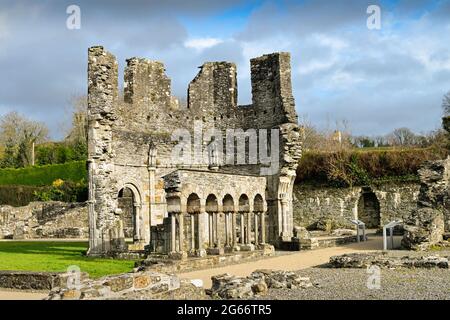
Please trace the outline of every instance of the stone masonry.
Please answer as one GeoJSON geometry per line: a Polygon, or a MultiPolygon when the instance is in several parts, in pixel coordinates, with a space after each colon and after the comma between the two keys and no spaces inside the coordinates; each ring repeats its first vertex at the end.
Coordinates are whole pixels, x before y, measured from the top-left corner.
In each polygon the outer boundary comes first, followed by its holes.
{"type": "Polygon", "coordinates": [[[252,105],[237,106],[237,90],[236,64],[228,62],[206,62],[188,86],[187,106],[181,106],[177,99],[171,95],[171,82],[161,62],[140,58],[129,58],[124,73],[123,97],[119,92],[118,65],[114,56],[99,46],[88,49],[88,146],[90,255],[101,255],[130,250],[152,250],[175,257],[214,255],[241,250],[255,250],[269,244],[279,246],[292,241],[294,227],[292,195],[298,161],[301,156],[301,146],[291,82],[290,53],[275,53],[251,59],[252,105]],[[123,207],[132,207],[132,217],[124,222],[123,218],[123,207]],[[126,188],[132,195],[126,206],[121,198],[126,188]],[[134,244],[126,245],[124,239],[127,234],[133,234],[134,244]],[[258,157],[252,158],[250,150],[258,150],[258,157]],[[128,230],[130,220],[134,225],[134,231],[128,230]],[[239,145],[239,137],[244,138],[244,145],[239,145]],[[224,135],[233,129],[232,136],[224,135]],[[243,155],[244,163],[238,157],[243,155]],[[178,149],[178,157],[173,156],[178,149]]]}
{"type": "Polygon", "coordinates": [[[20,207],[4,206],[0,206],[0,239],[27,239],[50,238],[88,238],[88,212],[86,204],[82,203],[67,203],[51,201],[49,202],[32,202],[26,206],[20,207]]]}

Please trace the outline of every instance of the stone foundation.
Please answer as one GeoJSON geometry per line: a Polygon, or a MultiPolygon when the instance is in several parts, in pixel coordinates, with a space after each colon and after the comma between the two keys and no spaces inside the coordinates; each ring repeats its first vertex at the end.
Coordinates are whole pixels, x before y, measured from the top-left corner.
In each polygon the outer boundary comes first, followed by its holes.
{"type": "Polygon", "coordinates": [[[79,285],[72,288],[54,288],[48,295],[47,300],[120,300],[124,299],[129,300],[170,299],[205,299],[204,290],[195,286],[189,282],[181,280],[175,276],[152,272],[136,272],[104,277],[98,280],[86,279],[82,281],[79,285]]]}
{"type": "MultiPolygon", "coordinates": [[[[13,271],[0,271],[0,288],[3,288],[19,290],[50,290],[56,287],[63,287],[67,286],[68,274],[66,273],[42,272],[13,271]]],[[[87,278],[89,276],[85,273],[81,273],[80,278],[82,280],[87,278]]]]}
{"type": "Polygon", "coordinates": [[[177,259],[171,259],[167,256],[150,254],[146,260],[142,261],[140,265],[138,266],[139,270],[151,270],[157,272],[162,272],[167,273],[174,272],[174,273],[191,271],[219,267],[227,265],[242,263],[246,261],[250,261],[274,255],[275,251],[274,247],[270,245],[264,245],[263,247],[259,247],[258,250],[250,251],[242,251],[229,254],[219,255],[210,255],[205,257],[177,259]]]}

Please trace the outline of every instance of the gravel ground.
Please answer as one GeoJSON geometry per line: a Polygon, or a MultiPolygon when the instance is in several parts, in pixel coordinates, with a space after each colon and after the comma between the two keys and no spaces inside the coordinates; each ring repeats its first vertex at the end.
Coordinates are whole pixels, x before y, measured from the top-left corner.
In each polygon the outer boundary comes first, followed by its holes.
{"type": "Polygon", "coordinates": [[[322,268],[318,267],[301,270],[300,275],[302,276],[309,277],[316,287],[305,289],[286,290],[274,289],[270,289],[268,295],[259,298],[266,300],[427,300],[431,299],[440,300],[450,300],[450,269],[407,269],[403,268],[397,269],[381,269],[381,278],[380,289],[368,289],[367,284],[370,274],[364,269],[342,269],[322,268]]]}

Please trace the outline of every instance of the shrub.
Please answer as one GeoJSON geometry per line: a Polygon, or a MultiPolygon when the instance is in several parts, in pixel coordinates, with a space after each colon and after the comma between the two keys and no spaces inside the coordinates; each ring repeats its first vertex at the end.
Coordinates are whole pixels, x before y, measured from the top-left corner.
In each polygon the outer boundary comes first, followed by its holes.
{"type": "Polygon", "coordinates": [[[337,186],[368,185],[374,183],[379,183],[389,181],[406,181],[417,180],[417,171],[424,162],[428,160],[436,160],[446,156],[430,148],[425,149],[415,148],[407,149],[393,149],[349,150],[344,150],[336,152],[305,152],[299,163],[297,170],[297,183],[304,182],[337,186]]]}
{"type": "Polygon", "coordinates": [[[87,174],[86,164],[85,161],[77,161],[63,164],[30,167],[15,169],[10,168],[4,169],[0,169],[0,185],[20,185],[43,186],[51,185],[55,180],[60,179],[67,181],[80,182],[78,181],[86,180],[87,174]]]}

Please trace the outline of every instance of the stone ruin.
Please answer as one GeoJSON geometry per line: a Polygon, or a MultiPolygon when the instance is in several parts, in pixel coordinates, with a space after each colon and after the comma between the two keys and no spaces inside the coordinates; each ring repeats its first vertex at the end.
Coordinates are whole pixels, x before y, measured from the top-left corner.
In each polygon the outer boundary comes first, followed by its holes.
{"type": "Polygon", "coordinates": [[[139,58],[128,59],[124,74],[123,95],[119,93],[118,64],[115,57],[99,45],[88,50],[88,130],[89,216],[89,255],[104,255],[130,251],[140,252],[144,250],[180,259],[190,256],[198,257],[243,251],[263,249],[270,244],[280,248],[290,245],[293,240],[293,213],[292,194],[298,160],[301,156],[301,143],[291,83],[290,53],[275,53],[251,59],[252,105],[237,106],[237,88],[236,65],[228,62],[208,62],[202,65],[199,72],[188,86],[187,106],[182,106],[171,94],[171,80],[166,76],[163,63],[139,58]],[[189,146],[179,152],[181,158],[193,154],[191,161],[179,162],[172,156],[179,143],[172,138],[180,132],[189,137],[181,142],[189,146]],[[273,164],[263,161],[261,150],[276,157],[278,166],[274,172],[267,169],[273,164]],[[279,148],[265,150],[265,140],[279,140],[279,148]],[[237,128],[229,140],[215,133],[237,128]],[[207,131],[204,140],[195,138],[200,126],[200,132],[207,131]],[[251,152],[257,145],[260,157],[253,159],[251,152]],[[224,152],[225,146],[231,146],[233,153],[224,152]],[[244,138],[244,145],[239,145],[238,135],[244,138]],[[194,150],[188,144],[193,134],[194,150]],[[245,161],[235,161],[243,152],[245,161]],[[124,240],[132,237],[130,245],[124,240]],[[269,133],[270,139],[263,139],[269,133]]]}
{"type": "MultiPolygon", "coordinates": [[[[428,162],[418,171],[421,182],[421,186],[418,200],[417,207],[405,222],[405,234],[402,240],[402,246],[409,249],[420,250],[424,250],[429,248],[434,245],[439,244],[444,240],[444,234],[447,239],[450,232],[450,155],[446,158],[448,159],[428,162]]],[[[443,117],[443,128],[450,134],[450,117],[443,117]]]]}

